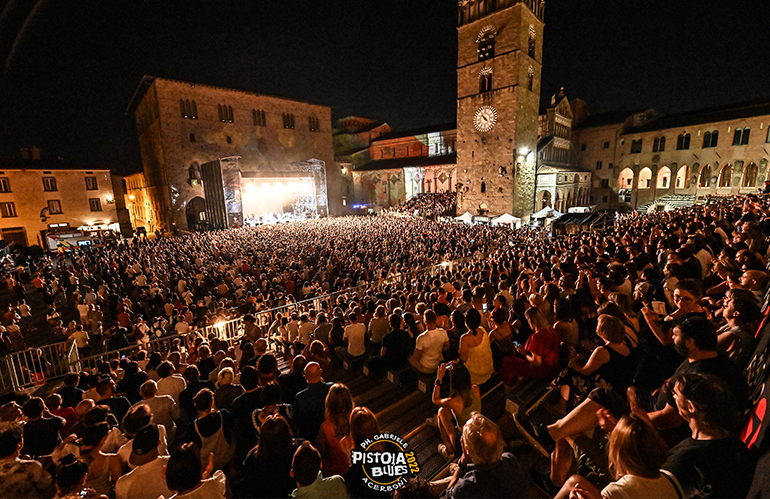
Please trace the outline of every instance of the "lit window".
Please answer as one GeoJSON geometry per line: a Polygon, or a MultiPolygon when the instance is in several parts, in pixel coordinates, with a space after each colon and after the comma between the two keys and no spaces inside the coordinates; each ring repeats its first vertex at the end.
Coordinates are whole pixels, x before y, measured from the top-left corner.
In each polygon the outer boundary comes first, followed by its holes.
{"type": "Polygon", "coordinates": [[[43,177],[43,183],[44,191],[52,192],[53,191],[57,191],[57,185],[55,177],[43,177]]]}
{"type": "Polygon", "coordinates": [[[496,29],[490,25],[481,30],[477,39],[477,46],[478,60],[480,61],[494,57],[496,29]]]}
{"type": "Polygon", "coordinates": [[[91,198],[89,199],[90,211],[95,212],[101,212],[102,210],[101,202],[99,198],[91,198]]]}

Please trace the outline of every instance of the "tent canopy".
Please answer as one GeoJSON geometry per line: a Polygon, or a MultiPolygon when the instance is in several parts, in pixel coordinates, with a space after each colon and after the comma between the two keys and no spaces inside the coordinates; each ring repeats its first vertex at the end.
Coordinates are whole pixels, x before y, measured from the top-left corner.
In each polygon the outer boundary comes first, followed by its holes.
{"type": "Polygon", "coordinates": [[[515,217],[507,213],[504,213],[504,214],[494,218],[491,221],[494,223],[505,223],[507,224],[520,222],[521,218],[515,217]]]}
{"type": "Polygon", "coordinates": [[[547,207],[535,213],[530,217],[534,218],[558,218],[564,214],[550,207],[547,207]]]}
{"type": "Polygon", "coordinates": [[[473,215],[469,213],[471,212],[466,211],[463,215],[454,218],[456,220],[464,222],[469,223],[473,221],[473,215]]]}

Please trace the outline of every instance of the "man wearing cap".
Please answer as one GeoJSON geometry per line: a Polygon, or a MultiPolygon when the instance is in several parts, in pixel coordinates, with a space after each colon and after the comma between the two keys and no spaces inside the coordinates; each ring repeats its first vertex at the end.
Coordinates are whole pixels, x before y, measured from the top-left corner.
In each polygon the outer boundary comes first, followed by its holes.
{"type": "Polygon", "coordinates": [[[166,481],[164,477],[164,469],[169,458],[168,456],[159,456],[158,448],[160,441],[160,435],[157,425],[149,424],[139,430],[132,442],[132,452],[128,462],[136,468],[119,478],[115,487],[117,499],[155,499],[162,495],[166,497],[170,497],[175,493],[167,488],[166,481]]]}

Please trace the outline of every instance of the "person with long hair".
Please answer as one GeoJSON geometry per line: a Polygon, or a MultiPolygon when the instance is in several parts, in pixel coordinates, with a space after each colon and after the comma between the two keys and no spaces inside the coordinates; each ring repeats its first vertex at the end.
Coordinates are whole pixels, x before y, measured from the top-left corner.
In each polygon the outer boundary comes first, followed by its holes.
{"type": "Polygon", "coordinates": [[[436,417],[428,420],[428,424],[438,426],[443,441],[438,446],[438,453],[448,461],[452,460],[455,454],[460,452],[459,439],[461,429],[472,413],[481,411],[481,395],[478,385],[472,383],[470,372],[462,362],[442,363],[438,368],[436,381],[432,394],[432,401],[439,409],[436,417]],[[447,370],[450,374],[449,378],[450,388],[448,397],[440,398],[440,390],[447,370]]]}
{"type": "Polygon", "coordinates": [[[107,440],[110,430],[108,423],[104,422],[87,427],[78,441],[80,460],[89,466],[85,486],[92,489],[99,494],[112,495],[115,483],[122,474],[122,466],[116,454],[110,454],[103,452],[102,448],[107,440]]]}
{"type": "Polygon", "coordinates": [[[348,455],[342,447],[341,440],[350,433],[350,415],[354,406],[352,396],[347,386],[341,383],[335,383],[330,388],[325,401],[325,419],[320,428],[316,441],[316,446],[322,457],[323,463],[323,471],[325,478],[336,474],[344,477],[350,465],[348,455]]]}
{"type": "Polygon", "coordinates": [[[295,487],[295,483],[291,475],[292,458],[297,447],[290,425],[280,414],[273,414],[266,417],[261,424],[259,444],[252,449],[244,460],[242,469],[233,479],[233,491],[236,498],[266,498],[287,497],[295,487]]]}
{"type": "Polygon", "coordinates": [[[471,375],[472,383],[480,385],[488,381],[494,372],[494,366],[491,345],[489,335],[485,329],[481,326],[481,314],[477,309],[473,308],[467,311],[465,319],[468,330],[460,339],[459,348],[459,358],[465,365],[471,375]]]}
{"type": "Polygon", "coordinates": [[[524,314],[530,327],[534,332],[527,341],[524,347],[517,346],[515,354],[504,358],[501,370],[501,375],[505,386],[511,386],[519,379],[523,377],[531,377],[541,379],[552,379],[558,371],[559,340],[548,321],[536,307],[530,307],[524,314]]]}
{"type": "MultiPolygon", "coordinates": [[[[362,445],[367,439],[371,440],[380,433],[379,423],[374,413],[368,407],[355,407],[350,415],[350,434],[342,439],[341,445],[348,453],[354,449],[362,450],[362,445]]],[[[365,475],[363,465],[351,466],[345,477],[348,488],[349,496],[355,499],[363,498],[372,499],[390,497],[390,492],[376,491],[366,485],[363,479],[365,475]]],[[[370,450],[375,450],[379,444],[375,444],[370,450]]]]}
{"type": "Polygon", "coordinates": [[[502,362],[503,358],[513,353],[513,331],[508,320],[509,315],[507,310],[502,308],[495,308],[490,315],[491,326],[494,325],[489,333],[494,367],[498,370],[502,362]]]}
{"type": "Polygon", "coordinates": [[[671,472],[660,469],[666,458],[666,445],[653,427],[640,416],[631,414],[621,418],[610,435],[608,456],[610,469],[616,479],[601,490],[582,476],[574,475],[567,480],[554,499],[565,499],[572,497],[587,499],[610,499],[631,497],[641,499],[680,499],[683,495],[677,480],[671,472]]]}

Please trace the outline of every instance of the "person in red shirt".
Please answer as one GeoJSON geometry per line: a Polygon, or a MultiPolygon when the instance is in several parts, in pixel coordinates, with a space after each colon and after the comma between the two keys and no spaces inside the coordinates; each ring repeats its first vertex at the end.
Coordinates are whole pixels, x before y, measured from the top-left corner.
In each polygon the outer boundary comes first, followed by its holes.
{"type": "Polygon", "coordinates": [[[555,377],[558,371],[559,339],[551,326],[540,311],[533,307],[526,310],[525,316],[531,328],[534,332],[527,341],[524,347],[517,346],[514,354],[504,359],[501,368],[501,376],[506,386],[512,386],[519,378],[530,377],[544,380],[555,377]]]}
{"type": "Polygon", "coordinates": [[[70,432],[70,429],[77,423],[79,419],[75,410],[71,407],[62,407],[62,397],[57,393],[53,393],[45,399],[45,404],[51,414],[62,418],[66,421],[64,425],[60,430],[60,434],[62,438],[66,437],[70,432]]]}

